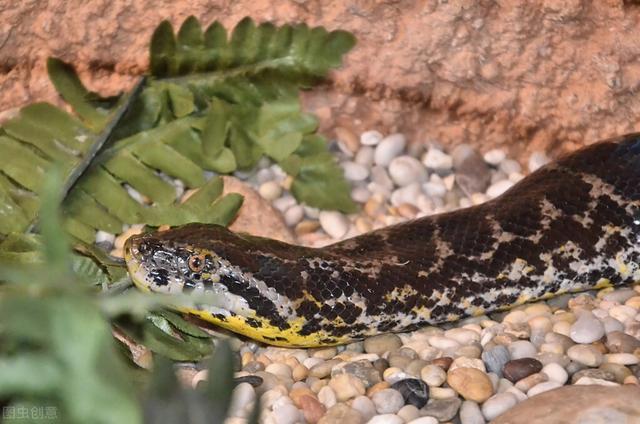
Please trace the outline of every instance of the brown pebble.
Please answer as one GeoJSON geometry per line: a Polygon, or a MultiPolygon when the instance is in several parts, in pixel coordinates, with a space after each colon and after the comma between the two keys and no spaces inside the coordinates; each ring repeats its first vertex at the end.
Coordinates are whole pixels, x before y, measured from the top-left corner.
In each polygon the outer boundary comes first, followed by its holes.
{"type": "Polygon", "coordinates": [[[411,204],[407,203],[402,203],[397,207],[397,211],[400,216],[407,218],[414,218],[418,214],[420,210],[418,208],[411,204]]]}
{"type": "Polygon", "coordinates": [[[382,374],[386,369],[390,367],[389,361],[383,358],[380,358],[375,360],[372,364],[374,368],[382,374]]]}
{"type": "Polygon", "coordinates": [[[478,403],[484,402],[493,395],[493,386],[491,381],[487,374],[475,368],[462,367],[453,369],[447,373],[447,382],[449,386],[467,400],[471,400],[478,403]]]}
{"type": "Polygon", "coordinates": [[[541,362],[533,358],[520,358],[522,359],[509,360],[504,366],[502,371],[505,378],[514,383],[532,374],[540,372],[542,368],[541,362]]]}
{"type": "Polygon", "coordinates": [[[315,220],[305,220],[298,223],[295,228],[295,233],[298,235],[313,233],[315,231],[320,227],[320,225],[319,221],[315,220]]]}
{"type": "Polygon", "coordinates": [[[377,383],[372,386],[366,391],[366,396],[370,397],[375,393],[388,388],[391,387],[389,383],[385,381],[381,381],[383,382],[377,383]]]}
{"type": "Polygon", "coordinates": [[[302,410],[305,419],[307,423],[316,424],[325,415],[326,411],[326,407],[314,397],[310,395],[303,395],[298,397],[297,402],[295,399],[294,402],[298,408],[302,410]]]}
{"type": "Polygon", "coordinates": [[[525,393],[537,384],[548,381],[547,375],[543,373],[534,373],[520,380],[515,383],[515,387],[525,393]]]}
{"type": "Polygon", "coordinates": [[[359,137],[352,131],[344,127],[336,127],[335,129],[336,137],[342,144],[347,150],[353,154],[359,150],[360,144],[359,137]]]}
{"type": "Polygon", "coordinates": [[[431,364],[441,367],[444,371],[448,371],[448,370],[451,365],[453,361],[453,358],[449,357],[440,357],[442,358],[437,358],[431,361],[431,364]]]}

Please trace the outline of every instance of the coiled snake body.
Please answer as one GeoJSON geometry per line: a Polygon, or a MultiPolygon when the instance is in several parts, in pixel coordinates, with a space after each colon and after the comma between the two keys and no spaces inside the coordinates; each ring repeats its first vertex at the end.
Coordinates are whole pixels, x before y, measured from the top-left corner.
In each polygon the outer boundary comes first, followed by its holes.
{"type": "Polygon", "coordinates": [[[473,207],[418,219],[372,232],[321,248],[308,248],[243,234],[235,234],[223,227],[200,224],[192,224],[162,232],[135,236],[126,242],[125,257],[134,282],[144,289],[166,293],[197,292],[215,294],[216,304],[198,304],[184,310],[226,328],[270,344],[286,346],[314,346],[338,344],[385,332],[398,332],[506,308],[563,293],[640,281],[640,133],[595,143],[534,172],[498,198],[473,207]]]}

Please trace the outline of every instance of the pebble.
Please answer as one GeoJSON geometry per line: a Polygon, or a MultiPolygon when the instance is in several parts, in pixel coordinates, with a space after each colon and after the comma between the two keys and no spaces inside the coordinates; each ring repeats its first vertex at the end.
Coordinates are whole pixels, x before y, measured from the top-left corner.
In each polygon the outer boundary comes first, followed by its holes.
{"type": "Polygon", "coordinates": [[[246,418],[248,414],[247,407],[251,405],[256,400],[256,393],[252,385],[246,382],[238,384],[233,390],[228,415],[234,417],[241,417],[246,418]]]}
{"type": "Polygon", "coordinates": [[[499,196],[511,188],[515,184],[509,180],[502,180],[495,183],[488,187],[486,193],[489,198],[495,198],[499,196]]]}
{"type": "Polygon", "coordinates": [[[409,422],[416,419],[420,417],[420,411],[415,406],[411,405],[405,405],[395,414],[397,415],[405,421],[403,422],[409,422]]]}
{"type": "Polygon", "coordinates": [[[331,378],[329,382],[329,386],[335,393],[337,400],[344,402],[345,401],[357,396],[365,394],[366,390],[361,380],[350,374],[341,374],[331,378]]]}
{"type": "Polygon", "coordinates": [[[300,222],[301,222],[304,217],[304,211],[303,207],[299,205],[295,205],[287,209],[284,213],[284,218],[286,225],[290,227],[294,227],[300,222]]]}
{"type": "Polygon", "coordinates": [[[380,355],[384,354],[385,352],[392,351],[399,349],[402,345],[402,341],[398,335],[392,333],[388,333],[367,338],[364,341],[364,351],[368,353],[372,353],[380,355]]]}
{"type": "Polygon", "coordinates": [[[422,158],[422,162],[427,168],[437,172],[442,172],[451,170],[453,166],[453,161],[452,157],[438,149],[430,148],[424,155],[422,158]]]}
{"type": "Polygon", "coordinates": [[[459,415],[461,424],[485,424],[485,420],[481,410],[477,403],[472,401],[466,400],[462,402],[459,412],[459,415]]]}
{"type": "Polygon", "coordinates": [[[407,422],[407,424],[438,424],[438,420],[436,418],[432,417],[424,416],[426,417],[421,417],[407,422]]]}
{"type": "Polygon", "coordinates": [[[366,187],[360,186],[353,188],[351,192],[351,198],[355,201],[359,203],[364,203],[368,201],[371,196],[371,193],[366,187]]]}
{"type": "Polygon", "coordinates": [[[526,392],[536,385],[543,382],[548,381],[548,377],[542,373],[534,373],[516,382],[514,387],[522,392],[526,392]]]}
{"type": "Polygon", "coordinates": [[[421,380],[417,379],[412,378],[408,379],[404,379],[392,384],[391,388],[399,392],[402,396],[405,404],[413,405],[418,408],[422,408],[427,402],[429,398],[429,388],[427,384],[421,380]]]}
{"type": "Polygon", "coordinates": [[[382,139],[376,146],[374,154],[374,161],[376,165],[384,166],[388,166],[393,159],[399,155],[405,149],[406,141],[404,135],[398,133],[392,134],[382,139]]]}
{"type": "MultiPolygon", "coordinates": [[[[343,403],[339,403],[329,408],[327,412],[323,418],[321,418],[318,424],[335,424],[346,423],[363,424],[364,420],[362,416],[359,412],[354,409],[343,403]]],[[[276,422],[275,424],[281,424],[276,422]]]]}
{"type": "Polygon", "coordinates": [[[382,415],[378,415],[369,420],[366,424],[404,424],[404,420],[400,417],[394,414],[384,414],[382,415]]]}
{"type": "Polygon", "coordinates": [[[368,169],[372,167],[374,163],[374,155],[375,149],[369,146],[364,146],[359,149],[354,158],[354,162],[367,168],[368,169]]]}
{"type": "Polygon", "coordinates": [[[528,168],[531,173],[536,171],[536,170],[550,162],[550,160],[544,152],[537,151],[532,153],[529,159],[528,164],[528,168]]]}
{"type": "Polygon", "coordinates": [[[640,363],[640,358],[634,354],[628,353],[613,353],[604,355],[604,362],[622,365],[634,365],[640,363]]]}
{"type": "Polygon", "coordinates": [[[370,387],[382,381],[382,379],[379,371],[372,366],[371,362],[364,360],[357,361],[341,364],[335,367],[332,371],[332,377],[342,373],[346,373],[351,374],[359,378],[366,388],[370,387]]]}
{"type": "Polygon", "coordinates": [[[506,159],[506,153],[501,149],[492,149],[487,152],[483,155],[483,159],[490,165],[494,166],[498,166],[502,161],[506,159]]]}
{"type": "Polygon", "coordinates": [[[528,357],[519,359],[511,360],[504,365],[503,372],[505,378],[513,383],[515,383],[520,380],[533,374],[537,373],[542,370],[543,366],[539,361],[533,358],[528,357]]]}
{"type": "Polygon", "coordinates": [[[404,404],[403,396],[400,392],[394,389],[390,388],[388,389],[384,389],[375,393],[371,398],[372,401],[376,408],[376,411],[380,414],[394,414],[400,410],[404,404]]]}
{"type": "Polygon", "coordinates": [[[281,196],[282,192],[282,187],[275,181],[268,181],[262,184],[261,184],[258,190],[259,194],[266,200],[273,201],[277,199],[281,196]]]}
{"type": "Polygon", "coordinates": [[[470,368],[474,368],[484,372],[487,370],[483,361],[479,359],[461,356],[454,359],[449,369],[450,371],[459,368],[465,367],[470,368]]]}
{"type": "Polygon", "coordinates": [[[640,340],[625,333],[621,331],[614,331],[607,334],[605,344],[609,351],[613,353],[630,353],[634,351],[640,347],[640,340]]]}
{"type": "Polygon", "coordinates": [[[347,180],[354,181],[363,181],[369,176],[369,172],[368,168],[363,165],[359,164],[355,162],[348,161],[342,163],[342,167],[344,171],[344,175],[347,180]]]}
{"type": "Polygon", "coordinates": [[[482,413],[486,420],[492,420],[517,404],[518,400],[514,394],[506,392],[497,394],[491,397],[484,402],[481,409],[482,413]]]}
{"type": "Polygon", "coordinates": [[[321,403],[314,397],[310,395],[303,395],[294,399],[293,400],[297,407],[301,410],[306,422],[311,424],[319,422],[321,418],[325,415],[326,411],[326,407],[321,403]]]}
{"type": "Polygon", "coordinates": [[[521,171],[521,167],[519,163],[515,160],[511,159],[505,159],[500,163],[499,168],[501,171],[508,175],[514,173],[518,173],[521,171]]]}
{"type": "Polygon", "coordinates": [[[427,172],[423,165],[418,160],[410,156],[405,155],[394,158],[389,165],[389,175],[393,182],[398,186],[405,186],[415,182],[421,182],[425,180],[427,176],[427,172]]]}
{"type": "Polygon", "coordinates": [[[421,379],[426,382],[429,386],[433,387],[437,387],[442,385],[446,380],[447,375],[445,371],[441,367],[436,365],[430,364],[423,367],[420,373],[421,379]]]}
{"type": "Polygon", "coordinates": [[[371,420],[370,419],[377,414],[376,408],[374,404],[370,398],[366,396],[359,396],[354,398],[350,406],[355,410],[357,410],[361,414],[365,421],[371,420]]]}
{"type": "Polygon", "coordinates": [[[541,372],[547,376],[550,381],[554,381],[560,384],[565,384],[568,379],[568,373],[563,367],[556,363],[549,363],[542,368],[541,372]]]}
{"type": "Polygon", "coordinates": [[[567,350],[567,356],[572,360],[580,363],[590,367],[596,367],[600,365],[603,361],[603,354],[597,349],[591,345],[584,345],[575,345],[567,350]]]}
{"type": "Polygon", "coordinates": [[[337,397],[334,390],[330,386],[326,386],[321,388],[317,395],[318,399],[326,408],[330,408],[334,406],[337,402],[337,397]]]}
{"type": "Polygon", "coordinates": [[[570,338],[577,343],[591,343],[598,340],[604,336],[604,327],[601,322],[590,313],[582,313],[576,322],[572,324],[569,333],[570,338]]]}
{"type": "Polygon", "coordinates": [[[334,239],[341,239],[347,232],[349,228],[349,222],[347,218],[342,214],[338,212],[334,211],[321,211],[319,217],[320,225],[325,232],[334,239]]]}
{"type": "Polygon", "coordinates": [[[542,382],[532,387],[527,393],[527,397],[532,397],[540,393],[554,389],[562,386],[562,384],[556,381],[545,381],[547,382],[542,382]]]}
{"type": "Polygon", "coordinates": [[[599,368],[604,371],[609,372],[614,375],[615,381],[622,384],[628,376],[632,376],[632,373],[629,368],[623,365],[611,363],[602,363],[599,368]]]}
{"type": "Polygon", "coordinates": [[[505,346],[501,345],[497,345],[483,351],[481,357],[485,364],[488,371],[495,373],[499,376],[502,376],[502,370],[505,365],[510,359],[510,355],[509,351],[505,346]]]}
{"type": "Polygon", "coordinates": [[[369,130],[371,131],[366,131],[361,134],[360,139],[360,143],[365,146],[374,146],[380,143],[383,139],[383,135],[378,131],[374,130],[369,130]]]}
{"type": "Polygon", "coordinates": [[[472,400],[481,403],[490,397],[493,393],[493,385],[487,374],[474,368],[458,368],[448,372],[447,383],[463,397],[467,400],[472,400]]]}
{"type": "Polygon", "coordinates": [[[535,346],[530,342],[526,340],[518,340],[508,345],[509,352],[512,359],[531,358],[536,356],[537,350],[535,346]]]}

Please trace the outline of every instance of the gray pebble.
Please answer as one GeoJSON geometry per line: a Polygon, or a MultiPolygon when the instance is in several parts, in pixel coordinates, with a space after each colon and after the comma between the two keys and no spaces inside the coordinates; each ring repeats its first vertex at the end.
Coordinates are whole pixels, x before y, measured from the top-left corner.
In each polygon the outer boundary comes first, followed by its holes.
{"type": "Polygon", "coordinates": [[[504,366],[511,358],[509,351],[505,346],[501,345],[497,345],[493,347],[484,351],[481,356],[482,359],[485,363],[487,370],[490,372],[496,373],[498,376],[502,376],[502,370],[504,366]]]}
{"type": "Polygon", "coordinates": [[[510,353],[512,359],[518,359],[530,357],[531,358],[535,357],[537,353],[537,349],[531,342],[524,340],[517,340],[508,345],[508,349],[510,353]]]}
{"type": "Polygon", "coordinates": [[[517,404],[518,400],[514,394],[507,392],[503,393],[500,393],[493,396],[483,403],[482,408],[482,412],[485,418],[490,421],[508,410],[517,404]]]}
{"type": "Polygon", "coordinates": [[[570,328],[570,338],[577,343],[591,343],[598,340],[605,335],[604,328],[601,322],[590,313],[585,312],[581,314],[576,322],[570,328]]]}
{"type": "Polygon", "coordinates": [[[440,422],[446,422],[452,420],[457,413],[462,403],[461,399],[458,396],[453,398],[443,399],[430,399],[427,404],[421,410],[422,415],[430,416],[435,418],[440,422]]]}
{"type": "Polygon", "coordinates": [[[485,424],[485,420],[480,408],[476,402],[470,401],[464,401],[461,406],[459,416],[461,424],[485,424]]]}

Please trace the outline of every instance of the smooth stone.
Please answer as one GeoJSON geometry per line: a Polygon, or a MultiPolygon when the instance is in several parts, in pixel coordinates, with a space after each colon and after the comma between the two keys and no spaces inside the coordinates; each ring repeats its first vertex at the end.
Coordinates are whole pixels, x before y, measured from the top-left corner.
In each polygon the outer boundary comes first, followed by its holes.
{"type": "Polygon", "coordinates": [[[429,394],[430,398],[437,399],[448,399],[450,398],[457,397],[457,393],[453,389],[449,388],[439,387],[430,387],[429,390],[429,394]]]}
{"type": "Polygon", "coordinates": [[[407,422],[407,424],[438,424],[438,420],[437,419],[433,417],[425,416],[426,417],[421,417],[407,422]]]}
{"type": "Polygon", "coordinates": [[[365,421],[367,421],[377,414],[376,408],[374,404],[369,397],[365,396],[358,396],[352,400],[351,407],[356,410],[361,414],[365,421]]]}
{"type": "Polygon", "coordinates": [[[339,424],[343,423],[356,424],[363,424],[365,421],[361,414],[356,410],[343,403],[338,403],[329,408],[326,413],[318,422],[318,424],[339,424]]]}
{"type": "Polygon", "coordinates": [[[296,407],[292,404],[283,404],[273,408],[273,416],[275,420],[278,424],[295,424],[301,422],[304,418],[302,412],[296,407]]]}
{"type": "Polygon", "coordinates": [[[522,423],[524,419],[527,424],[538,424],[559,423],[574,424],[617,423],[633,423],[640,415],[640,387],[630,385],[615,387],[566,386],[540,394],[524,402],[520,403],[495,419],[491,424],[507,424],[522,423]]]}
{"type": "Polygon", "coordinates": [[[531,388],[540,383],[548,381],[546,374],[540,373],[536,373],[528,376],[516,382],[514,387],[523,392],[528,392],[531,388]]]}
{"type": "Polygon", "coordinates": [[[544,152],[536,151],[530,155],[528,162],[528,168],[530,173],[534,172],[543,166],[550,162],[550,160],[544,152]]]}
{"type": "Polygon", "coordinates": [[[590,313],[582,313],[579,317],[577,321],[571,326],[569,335],[574,342],[578,343],[591,343],[598,340],[604,336],[604,327],[601,322],[590,313]]]}
{"type": "Polygon", "coordinates": [[[286,364],[282,363],[272,363],[266,366],[265,371],[275,375],[282,379],[292,379],[292,371],[290,367],[286,364]]]}
{"type": "Polygon", "coordinates": [[[617,331],[622,331],[624,330],[624,326],[621,322],[614,318],[609,316],[607,316],[601,320],[603,324],[606,335],[607,334],[617,331]]]}
{"type": "Polygon", "coordinates": [[[562,386],[562,384],[556,381],[545,381],[547,382],[542,382],[532,387],[527,393],[527,397],[532,397],[536,395],[562,386]]]}
{"type": "Polygon", "coordinates": [[[488,371],[495,373],[499,376],[502,376],[502,370],[505,365],[510,359],[510,355],[509,351],[505,346],[501,345],[496,345],[487,350],[483,351],[481,357],[485,364],[488,371]]]}
{"type": "Polygon", "coordinates": [[[409,422],[420,417],[420,414],[419,409],[412,405],[404,405],[396,414],[404,420],[404,422],[409,422]]]}
{"type": "Polygon", "coordinates": [[[513,186],[515,184],[509,180],[502,180],[494,183],[489,186],[486,192],[487,196],[491,198],[495,198],[501,195],[513,186]]]}
{"type": "Polygon", "coordinates": [[[398,335],[390,333],[376,336],[370,337],[364,340],[364,351],[367,353],[373,353],[381,355],[387,352],[396,350],[402,347],[402,341],[398,335]]]}
{"type": "Polygon", "coordinates": [[[536,359],[528,357],[508,361],[503,368],[502,373],[506,379],[514,383],[540,371],[543,367],[542,363],[536,359]]]}
{"type": "Polygon", "coordinates": [[[404,149],[406,144],[406,140],[404,135],[399,133],[392,134],[382,139],[376,146],[374,154],[374,162],[378,165],[387,167],[394,158],[401,154],[404,149]]]}
{"type": "Polygon", "coordinates": [[[560,384],[565,384],[568,379],[568,373],[563,367],[556,363],[549,363],[544,366],[541,371],[544,375],[545,374],[550,381],[554,381],[560,384]]]}
{"type": "Polygon", "coordinates": [[[486,368],[484,362],[480,359],[474,358],[470,358],[461,356],[454,359],[449,369],[452,370],[458,368],[474,368],[479,370],[486,373],[486,368]]]}
{"type": "Polygon", "coordinates": [[[319,391],[317,395],[318,400],[327,408],[333,407],[337,402],[337,397],[335,392],[332,388],[328,386],[323,386],[319,391]]]}
{"type": "Polygon", "coordinates": [[[603,354],[597,349],[591,345],[585,345],[581,344],[579,345],[575,345],[567,350],[567,356],[572,360],[580,363],[590,367],[596,367],[600,365],[603,361],[603,354]]]}
{"type": "Polygon", "coordinates": [[[334,368],[331,373],[332,377],[344,373],[353,375],[360,379],[366,388],[370,387],[382,381],[381,373],[372,366],[371,362],[364,360],[359,360],[361,361],[350,362],[342,366],[334,368]]]}
{"type": "Polygon", "coordinates": [[[518,340],[513,342],[507,346],[511,357],[513,359],[532,358],[536,356],[537,350],[535,346],[530,342],[526,340],[518,340]]]}
{"type": "Polygon", "coordinates": [[[314,397],[310,395],[304,395],[294,399],[294,402],[298,408],[302,411],[304,417],[307,423],[313,424],[318,422],[326,413],[326,407],[321,403],[314,397]]]}
{"type": "Polygon", "coordinates": [[[425,194],[431,198],[441,198],[447,194],[447,190],[442,182],[429,181],[422,184],[422,189],[425,194]]]}
{"type": "Polygon", "coordinates": [[[347,180],[354,181],[362,181],[366,179],[369,175],[369,170],[363,165],[359,164],[355,162],[348,161],[341,164],[344,172],[344,176],[347,180]]]}
{"type": "Polygon", "coordinates": [[[461,424],[485,424],[485,420],[481,410],[479,406],[476,402],[466,400],[462,402],[459,412],[459,416],[461,424]]]}
{"type": "Polygon", "coordinates": [[[270,201],[274,201],[275,199],[279,198],[282,193],[282,187],[275,181],[268,181],[262,184],[261,184],[258,190],[259,194],[265,199],[270,201]]]}
{"type": "Polygon", "coordinates": [[[362,381],[358,378],[350,374],[341,374],[331,378],[329,382],[329,387],[334,390],[336,397],[339,401],[343,402],[357,396],[365,394],[366,390],[362,381]]]}
{"type": "Polygon", "coordinates": [[[452,328],[444,332],[444,336],[448,338],[456,341],[462,345],[467,345],[476,342],[480,342],[480,334],[477,332],[470,329],[464,328],[452,328]]]}
{"type": "Polygon", "coordinates": [[[334,239],[339,239],[343,237],[347,232],[349,228],[349,221],[342,213],[333,211],[321,211],[319,217],[320,225],[325,232],[334,239]]]}
{"type": "Polygon", "coordinates": [[[253,402],[255,402],[256,397],[256,393],[252,385],[248,383],[240,383],[233,389],[229,408],[228,415],[234,417],[242,417],[246,418],[246,408],[253,402]]]}
{"type": "Polygon", "coordinates": [[[398,391],[392,388],[389,388],[378,391],[371,396],[371,399],[375,406],[376,410],[379,414],[395,414],[405,403],[402,394],[398,391]]]}
{"type": "Polygon", "coordinates": [[[299,205],[295,205],[286,210],[283,215],[285,222],[289,227],[293,227],[299,223],[304,217],[304,208],[299,205]]]}
{"type": "Polygon", "coordinates": [[[413,405],[421,409],[427,402],[429,398],[429,388],[427,384],[421,380],[412,378],[398,381],[392,384],[391,388],[399,392],[402,396],[405,404],[413,405]]]}
{"type": "Polygon", "coordinates": [[[440,422],[446,422],[452,420],[457,413],[462,403],[461,399],[457,397],[446,399],[430,399],[426,406],[421,409],[421,414],[435,418],[440,422]]]}
{"type": "Polygon", "coordinates": [[[369,424],[404,424],[404,420],[400,417],[394,414],[383,414],[375,416],[366,423],[369,424]]]}
{"type": "Polygon", "coordinates": [[[445,371],[440,367],[436,365],[431,364],[424,366],[420,373],[421,379],[426,382],[429,386],[433,387],[437,387],[442,385],[446,380],[447,376],[445,371]]]}
{"type": "Polygon", "coordinates": [[[498,169],[508,175],[514,173],[518,173],[522,170],[521,169],[520,163],[512,159],[506,159],[501,162],[498,169]]]}
{"type": "Polygon", "coordinates": [[[364,146],[359,149],[354,158],[354,162],[365,167],[369,169],[373,166],[374,160],[374,155],[375,149],[369,146],[364,146]]]}
{"type": "Polygon", "coordinates": [[[410,204],[419,207],[417,204],[417,200],[421,194],[421,190],[420,183],[415,182],[400,188],[394,190],[390,197],[391,203],[394,206],[398,207],[403,204],[410,204]]]}
{"type": "Polygon", "coordinates": [[[617,305],[610,308],[608,312],[610,316],[616,319],[622,323],[626,323],[626,322],[631,320],[639,313],[636,309],[630,306],[624,305],[617,305]]]}
{"type": "Polygon", "coordinates": [[[320,362],[313,366],[307,365],[307,360],[304,361],[304,365],[309,368],[309,375],[315,377],[320,378],[324,378],[330,375],[333,367],[341,363],[340,359],[335,359],[324,361],[319,358],[308,358],[319,360],[320,362]]]}
{"type": "Polygon", "coordinates": [[[621,288],[605,294],[601,299],[612,302],[616,302],[622,304],[632,297],[637,296],[639,292],[637,292],[631,288],[621,288]]]}
{"type": "Polygon", "coordinates": [[[602,363],[599,368],[604,371],[612,373],[615,377],[615,382],[622,384],[624,383],[625,378],[632,375],[631,370],[627,367],[623,365],[611,363],[602,363]]]}
{"type": "Polygon", "coordinates": [[[583,369],[573,374],[571,378],[571,383],[574,384],[580,379],[585,377],[594,379],[603,380],[614,382],[616,381],[616,377],[614,373],[611,372],[604,369],[583,369]]]}
{"type": "Polygon", "coordinates": [[[351,192],[351,198],[355,201],[359,203],[364,203],[368,200],[369,200],[372,194],[371,193],[367,188],[362,186],[357,186],[359,187],[354,187],[351,192]]]}
{"type": "Polygon", "coordinates": [[[380,143],[384,137],[383,134],[378,131],[374,130],[364,131],[360,136],[360,143],[365,146],[374,146],[380,143]]]}
{"type": "Polygon", "coordinates": [[[442,172],[451,170],[453,166],[453,160],[451,156],[445,153],[438,149],[434,148],[430,148],[422,157],[422,162],[427,168],[437,172],[442,172]]]}
{"type": "Polygon", "coordinates": [[[390,365],[388,361],[387,360],[383,358],[379,358],[372,362],[372,366],[379,372],[382,374],[390,365]]]}
{"type": "Polygon", "coordinates": [[[634,354],[628,353],[613,353],[609,354],[604,354],[604,362],[622,365],[634,365],[640,363],[640,358],[634,354]]]}
{"type": "Polygon", "coordinates": [[[447,379],[448,385],[467,400],[472,400],[481,403],[490,397],[493,393],[493,386],[491,381],[487,374],[475,368],[457,368],[448,372],[447,379]]]}
{"type": "Polygon", "coordinates": [[[420,373],[423,367],[424,368],[427,364],[428,366],[428,361],[421,359],[413,359],[404,369],[407,373],[415,377],[420,377],[420,373]]]}
{"type": "Polygon", "coordinates": [[[388,168],[389,176],[396,185],[401,186],[405,186],[411,183],[424,181],[427,176],[427,172],[423,165],[416,158],[405,155],[394,157],[391,161],[388,168]]]}
{"type": "Polygon", "coordinates": [[[612,386],[616,386],[620,385],[616,382],[605,380],[588,377],[582,377],[576,381],[574,385],[591,385],[612,386]]]}
{"type": "Polygon", "coordinates": [[[607,334],[605,344],[609,351],[613,353],[630,353],[634,351],[640,347],[640,340],[637,339],[621,331],[615,331],[607,334]]]}
{"type": "Polygon", "coordinates": [[[506,392],[497,394],[491,397],[484,402],[481,409],[484,417],[490,421],[499,416],[513,407],[519,402],[516,396],[511,393],[506,392]]]}
{"type": "Polygon", "coordinates": [[[456,182],[466,194],[478,193],[484,193],[490,181],[491,176],[490,169],[480,154],[474,148],[467,144],[460,144],[451,153],[453,165],[456,171],[456,182]]]}
{"type": "Polygon", "coordinates": [[[490,165],[494,166],[498,166],[506,157],[506,153],[501,149],[492,149],[483,154],[483,159],[490,165]]]}

